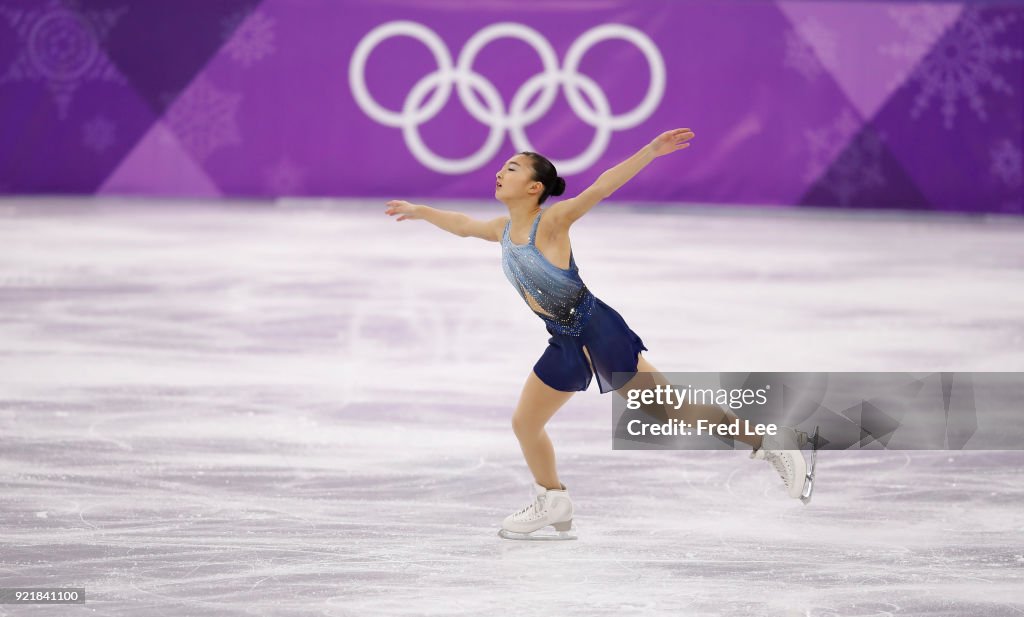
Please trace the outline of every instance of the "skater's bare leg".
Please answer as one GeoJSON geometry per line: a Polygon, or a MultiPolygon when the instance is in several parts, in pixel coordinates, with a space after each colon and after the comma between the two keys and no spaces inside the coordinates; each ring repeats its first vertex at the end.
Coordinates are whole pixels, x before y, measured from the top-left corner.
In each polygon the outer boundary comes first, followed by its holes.
{"type": "Polygon", "coordinates": [[[554,448],[544,426],[558,410],[575,393],[556,390],[540,380],[534,372],[530,371],[512,419],[512,426],[526,461],[537,483],[549,489],[561,489],[561,484],[557,475],[554,448]]]}
{"type": "MultiPolygon", "coordinates": [[[[684,404],[677,410],[672,406],[643,405],[643,409],[661,420],[674,419],[681,420],[693,426],[700,419],[706,420],[709,425],[725,424],[731,426],[741,421],[731,410],[715,405],[704,405],[684,404]]],[[[667,386],[672,384],[640,353],[638,357],[638,373],[626,384],[616,391],[626,399],[628,390],[635,389],[653,389],[656,385],[667,386]]],[[[741,431],[733,438],[749,445],[756,449],[761,446],[762,437],[757,435],[747,435],[741,431]]]]}

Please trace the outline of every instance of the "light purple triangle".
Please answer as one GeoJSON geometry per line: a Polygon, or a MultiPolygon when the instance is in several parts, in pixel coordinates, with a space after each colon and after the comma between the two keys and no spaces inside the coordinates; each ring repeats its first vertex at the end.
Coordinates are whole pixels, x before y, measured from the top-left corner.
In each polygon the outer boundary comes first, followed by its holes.
{"type": "Polygon", "coordinates": [[[956,21],[963,9],[963,4],[928,3],[778,2],[778,7],[791,23],[800,37],[814,52],[825,70],[831,75],[847,97],[865,119],[870,119],[893,93],[904,83],[915,67],[947,29],[956,21]]]}
{"type": "Polygon", "coordinates": [[[173,196],[208,197],[220,197],[221,193],[211,179],[187,152],[173,132],[161,121],[154,124],[143,138],[104,183],[97,193],[104,194],[153,194],[173,196]]]}

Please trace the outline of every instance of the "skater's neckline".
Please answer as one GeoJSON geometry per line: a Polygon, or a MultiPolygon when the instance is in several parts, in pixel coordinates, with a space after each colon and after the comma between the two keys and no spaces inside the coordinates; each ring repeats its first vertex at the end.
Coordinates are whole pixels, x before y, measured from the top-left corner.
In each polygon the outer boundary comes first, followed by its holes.
{"type": "Polygon", "coordinates": [[[511,239],[511,217],[506,225],[507,235],[509,243],[513,246],[518,247],[524,247],[534,245],[536,232],[539,222],[544,211],[543,209],[538,211],[531,226],[531,230],[529,234],[527,242],[522,244],[516,243],[511,239]]]}
{"type": "Polygon", "coordinates": [[[536,229],[539,223],[540,217],[544,211],[541,211],[535,218],[534,225],[528,242],[524,244],[518,244],[511,240],[510,227],[511,220],[507,223],[504,235],[511,246],[517,248],[524,248],[532,246],[535,252],[543,262],[561,273],[570,274],[578,272],[578,267],[575,263],[572,248],[570,243],[570,259],[568,268],[563,268],[554,264],[551,260],[547,258],[535,243],[536,237],[536,229]]]}

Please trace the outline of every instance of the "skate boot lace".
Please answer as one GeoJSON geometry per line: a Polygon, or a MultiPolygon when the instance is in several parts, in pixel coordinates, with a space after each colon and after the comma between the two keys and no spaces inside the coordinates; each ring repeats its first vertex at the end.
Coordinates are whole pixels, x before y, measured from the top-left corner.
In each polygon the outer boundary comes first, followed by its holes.
{"type": "Polygon", "coordinates": [[[532,513],[537,513],[541,512],[543,508],[542,506],[543,496],[538,496],[533,502],[525,506],[514,515],[517,517],[521,517],[526,514],[532,510],[535,511],[532,513]]]}
{"type": "Polygon", "coordinates": [[[770,461],[784,482],[786,487],[790,488],[789,469],[784,461],[784,456],[772,451],[765,451],[765,458],[770,461]]]}

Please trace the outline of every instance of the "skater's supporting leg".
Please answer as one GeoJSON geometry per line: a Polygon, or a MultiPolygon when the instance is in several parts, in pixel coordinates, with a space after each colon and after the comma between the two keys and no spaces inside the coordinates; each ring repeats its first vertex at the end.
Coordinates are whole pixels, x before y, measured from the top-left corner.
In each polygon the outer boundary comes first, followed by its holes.
{"type": "MultiPolygon", "coordinates": [[[[699,420],[705,420],[710,425],[725,424],[731,426],[741,421],[732,411],[716,405],[706,405],[684,404],[677,411],[673,406],[643,405],[641,409],[659,420],[676,419],[694,425],[699,420]]],[[[630,389],[653,389],[656,385],[667,386],[672,384],[640,353],[638,357],[637,374],[626,384],[615,392],[626,398],[630,389]]],[[[757,435],[746,435],[741,430],[735,439],[752,446],[755,450],[761,446],[762,438],[757,435]]]]}
{"type": "Polygon", "coordinates": [[[512,418],[512,425],[524,456],[537,484],[550,489],[558,489],[562,486],[557,475],[555,455],[551,441],[544,428],[547,422],[574,393],[557,390],[544,383],[531,370],[524,386],[515,412],[512,418]]]}

